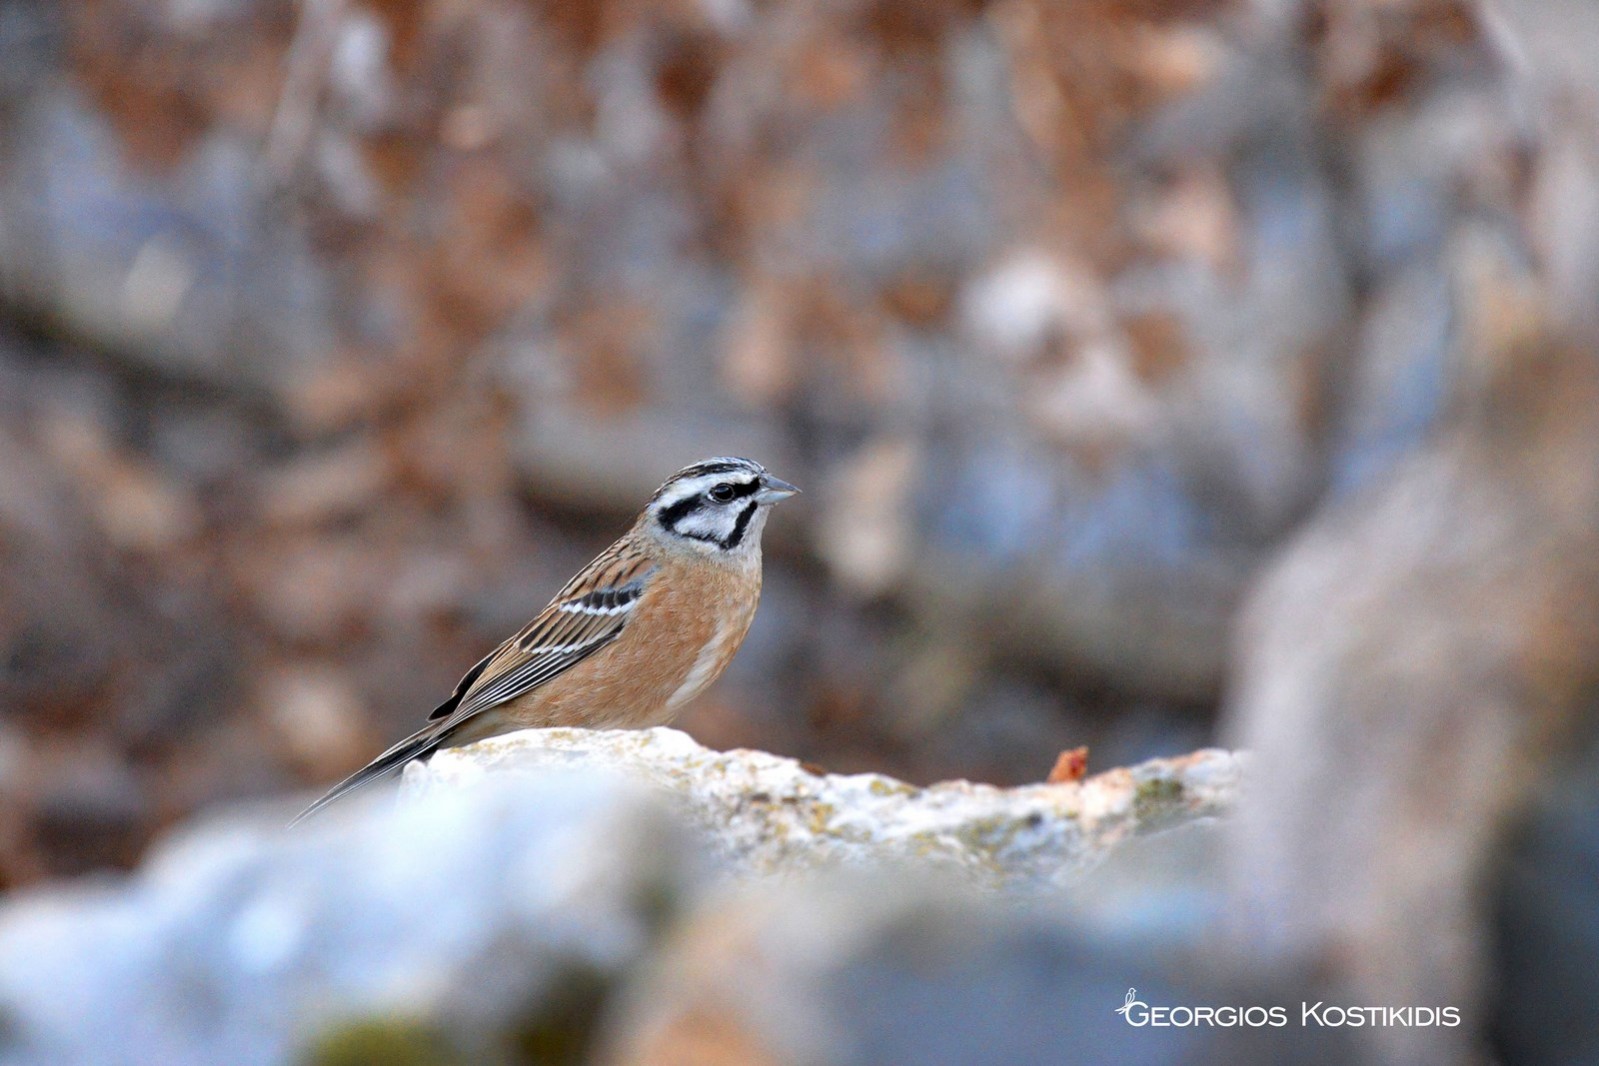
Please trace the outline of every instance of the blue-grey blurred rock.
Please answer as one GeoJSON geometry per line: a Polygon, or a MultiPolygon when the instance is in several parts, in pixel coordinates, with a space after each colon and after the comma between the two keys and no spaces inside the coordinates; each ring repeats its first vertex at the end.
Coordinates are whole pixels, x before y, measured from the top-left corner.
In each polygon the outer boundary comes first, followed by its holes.
{"type": "MultiPolygon", "coordinates": [[[[870,1066],[886,1062],[941,1066],[978,1063],[1220,1065],[1240,1061],[1304,1064],[1357,1061],[1343,1032],[1301,1028],[1296,990],[1281,986],[1240,996],[1210,964],[1202,937],[1145,936],[1086,920],[1069,906],[995,907],[992,901],[924,882],[837,875],[813,884],[769,886],[714,900],[687,919],[662,950],[613,1001],[598,1061],[614,1066],[680,1062],[708,1066],[870,1066]],[[1255,1007],[1256,1025],[1150,1025],[1142,1009],[1185,1005],[1255,1007]],[[1261,1025],[1274,1005],[1290,1024],[1261,1025]],[[1136,999],[1131,1016],[1118,1011],[1136,999]]],[[[1147,908],[1148,899],[1134,894],[1120,908],[1125,913],[1147,908]]]]}
{"type": "MultiPolygon", "coordinates": [[[[1490,240],[1474,249],[1474,268],[1456,280],[1472,313],[1471,383],[1452,398],[1446,435],[1367,489],[1317,516],[1256,586],[1243,615],[1227,723],[1233,742],[1253,753],[1251,788],[1232,825],[1231,866],[1240,922],[1240,945],[1254,967],[1312,979],[1334,1001],[1454,1006],[1464,1022],[1446,1033],[1387,1027],[1362,1034],[1377,1062],[1437,1064],[1486,1061],[1483,1042],[1497,982],[1487,897],[1505,854],[1505,829],[1595,736],[1591,696],[1599,682],[1599,546],[1599,362],[1590,339],[1551,334],[1518,258],[1490,240]]],[[[1554,892],[1559,865],[1586,863],[1581,831],[1543,837],[1554,892]]],[[[1549,922],[1550,913],[1529,901],[1521,920],[1549,922]]],[[[1573,942],[1587,923],[1573,915],[1573,942]]],[[[1511,953],[1518,968],[1534,960],[1511,953]]]]}
{"type": "Polygon", "coordinates": [[[230,815],[187,829],[161,846],[135,878],[121,883],[88,883],[11,902],[0,916],[0,1061],[9,1064],[284,1064],[387,1026],[424,1033],[467,1061],[506,1055],[520,1039],[550,1039],[580,1051],[604,986],[648,949],[658,924],[701,873],[691,841],[649,799],[611,779],[557,774],[535,781],[504,775],[486,786],[396,808],[380,797],[288,833],[280,812],[230,815]],[[545,1032],[546,1025],[567,1025],[571,1032],[545,1032]]]}
{"type": "Polygon", "coordinates": [[[157,176],[128,165],[118,134],[82,91],[58,76],[13,88],[6,101],[6,165],[0,169],[0,198],[6,220],[0,227],[0,290],[12,308],[45,321],[65,336],[111,351],[136,370],[234,391],[293,394],[330,352],[329,284],[302,231],[284,224],[252,143],[222,128],[201,137],[181,162],[157,176]]]}

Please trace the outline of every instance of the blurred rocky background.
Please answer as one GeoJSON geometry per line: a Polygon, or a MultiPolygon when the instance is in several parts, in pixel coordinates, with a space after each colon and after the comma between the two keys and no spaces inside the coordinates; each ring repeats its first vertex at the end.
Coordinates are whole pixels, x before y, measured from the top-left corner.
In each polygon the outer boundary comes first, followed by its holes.
{"type": "Polygon", "coordinates": [[[680,724],[710,747],[752,746],[847,770],[1013,784],[1042,780],[1060,750],[1087,744],[1096,767],[1185,752],[1218,737],[1257,751],[1258,797],[1233,828],[1227,861],[1251,970],[1374,1002],[1461,1002],[1476,1020],[1452,1045],[1380,1033],[1369,1046],[1392,1061],[1463,1061],[1490,1031],[1502,1056],[1591,1047],[1595,965],[1537,966],[1595,935],[1592,695],[1599,627],[1599,8],[1582,0],[545,0],[9,0],[0,19],[0,886],[134,864],[155,834],[203,806],[330,782],[399,734],[626,522],[663,475],[703,454],[750,454],[808,491],[771,529],[763,610],[732,671],[680,724]]]}

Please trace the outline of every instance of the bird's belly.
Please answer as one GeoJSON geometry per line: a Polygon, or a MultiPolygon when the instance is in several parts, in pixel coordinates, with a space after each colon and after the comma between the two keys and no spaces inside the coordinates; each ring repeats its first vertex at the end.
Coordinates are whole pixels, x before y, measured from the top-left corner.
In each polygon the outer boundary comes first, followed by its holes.
{"type": "Polygon", "coordinates": [[[749,624],[749,618],[733,618],[721,624],[709,640],[705,642],[681,681],[666,698],[663,709],[668,717],[675,715],[676,711],[703,691],[720,676],[741,643],[749,624]]]}

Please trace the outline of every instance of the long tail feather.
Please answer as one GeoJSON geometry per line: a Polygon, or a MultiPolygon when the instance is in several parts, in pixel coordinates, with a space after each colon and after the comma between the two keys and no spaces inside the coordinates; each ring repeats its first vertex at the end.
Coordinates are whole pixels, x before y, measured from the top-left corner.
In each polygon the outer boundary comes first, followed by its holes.
{"type": "Polygon", "coordinates": [[[334,786],[289,823],[291,828],[347,794],[396,771],[412,760],[429,754],[439,746],[445,737],[435,724],[425,728],[399,742],[365,766],[334,786]]]}

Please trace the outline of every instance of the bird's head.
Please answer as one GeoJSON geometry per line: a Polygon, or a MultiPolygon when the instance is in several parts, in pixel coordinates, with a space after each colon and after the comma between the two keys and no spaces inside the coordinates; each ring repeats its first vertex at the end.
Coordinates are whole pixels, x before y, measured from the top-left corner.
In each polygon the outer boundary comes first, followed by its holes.
{"type": "Polygon", "coordinates": [[[761,464],[745,458],[721,457],[700,461],[678,471],[657,490],[645,511],[644,520],[669,543],[702,553],[742,556],[756,552],[767,513],[773,504],[800,491],[796,487],[769,474],[761,464]]]}

